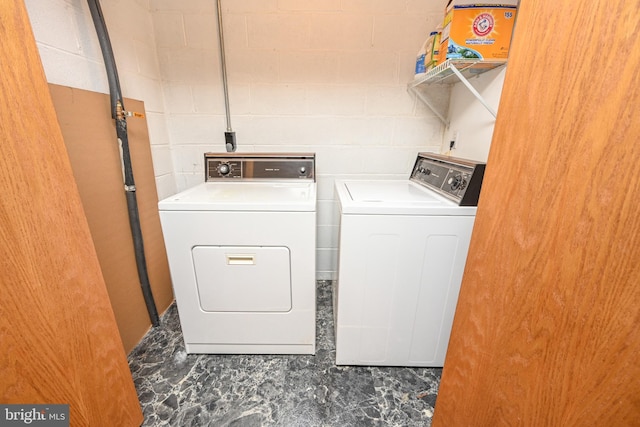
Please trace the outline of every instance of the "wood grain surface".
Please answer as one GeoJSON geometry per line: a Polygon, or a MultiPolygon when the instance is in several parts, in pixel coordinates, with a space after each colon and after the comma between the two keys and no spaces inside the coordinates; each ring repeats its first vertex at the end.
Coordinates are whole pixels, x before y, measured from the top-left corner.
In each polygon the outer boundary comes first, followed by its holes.
{"type": "Polygon", "coordinates": [[[640,426],[640,12],[639,1],[587,2],[544,2],[523,0],[520,9],[467,265],[432,426],[640,426]]]}
{"type": "Polygon", "coordinates": [[[71,426],[140,426],[142,415],[106,291],[105,286],[48,90],[43,70],[23,2],[19,0],[0,1],[0,53],[1,57],[0,100],[2,107],[0,158],[0,272],[0,403],[69,403],[71,426]]]}

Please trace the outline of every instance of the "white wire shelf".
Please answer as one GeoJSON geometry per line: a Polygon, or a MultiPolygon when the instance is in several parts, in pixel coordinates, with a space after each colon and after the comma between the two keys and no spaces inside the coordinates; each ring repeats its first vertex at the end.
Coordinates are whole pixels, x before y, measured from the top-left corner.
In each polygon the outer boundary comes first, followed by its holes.
{"type": "Polygon", "coordinates": [[[458,82],[459,78],[455,73],[454,69],[458,71],[467,79],[477,76],[487,71],[506,65],[506,61],[467,60],[459,59],[454,60],[448,60],[430,70],[427,73],[417,76],[408,86],[413,87],[424,84],[453,84],[458,82]]]}
{"type": "Polygon", "coordinates": [[[495,119],[497,112],[487,103],[479,92],[469,83],[468,79],[502,66],[506,65],[506,61],[495,61],[460,59],[454,60],[448,60],[425,73],[416,77],[413,81],[408,84],[408,90],[416,94],[419,99],[432,110],[441,121],[448,127],[450,121],[445,117],[447,107],[443,107],[436,105],[437,103],[427,97],[425,93],[418,89],[436,85],[449,87],[455,83],[462,82],[467,88],[487,110],[495,119]]]}

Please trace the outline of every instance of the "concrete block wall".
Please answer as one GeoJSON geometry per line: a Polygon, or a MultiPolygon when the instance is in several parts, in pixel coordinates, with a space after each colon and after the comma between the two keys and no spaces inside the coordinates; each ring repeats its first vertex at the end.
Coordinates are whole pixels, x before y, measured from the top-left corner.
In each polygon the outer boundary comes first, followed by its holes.
{"type": "MultiPolygon", "coordinates": [[[[495,124],[495,118],[475,98],[463,84],[457,84],[452,87],[449,109],[450,125],[445,131],[443,142],[443,151],[448,150],[450,140],[456,137],[455,150],[451,150],[450,155],[480,161],[487,161],[495,124]]],[[[501,93],[507,66],[490,71],[469,80],[485,101],[494,111],[498,112],[501,93]]]]}
{"type": "MultiPolygon", "coordinates": [[[[455,86],[450,108],[463,117],[446,130],[428,109],[407,92],[406,85],[413,77],[415,55],[427,34],[442,19],[442,0],[222,0],[231,108],[231,122],[238,139],[238,151],[313,152],[317,153],[318,193],[317,257],[318,279],[331,278],[335,267],[337,225],[333,197],[333,182],[335,178],[375,179],[405,179],[418,151],[445,151],[450,132],[456,127],[462,138],[453,154],[482,160],[487,155],[493,126],[465,89],[455,86]]],[[[145,101],[159,198],[164,198],[203,180],[203,151],[223,152],[226,125],[217,34],[216,0],[102,0],[102,6],[108,26],[125,96],[145,101]]],[[[25,0],[49,83],[109,93],[101,52],[85,0],[25,0]]],[[[482,89],[497,107],[501,85],[487,82],[482,89]]]]}
{"type": "MultiPolygon", "coordinates": [[[[330,278],[335,267],[337,219],[334,212],[333,183],[335,178],[406,178],[418,151],[440,151],[444,129],[440,122],[407,91],[406,85],[413,77],[416,53],[428,33],[442,17],[441,1],[341,0],[308,1],[292,0],[222,0],[232,128],[237,133],[238,152],[315,152],[317,156],[318,193],[317,256],[318,278],[330,278]]],[[[226,127],[218,47],[216,2],[200,0],[185,2],[150,0],[165,98],[165,106],[178,191],[203,181],[202,153],[206,151],[223,152],[226,127]]]]}
{"type": "MultiPolygon", "coordinates": [[[[177,192],[164,109],[164,98],[161,75],[156,53],[156,45],[152,18],[149,12],[148,0],[110,0],[101,2],[113,49],[124,96],[144,101],[149,132],[158,194],[161,199],[177,192]]],[[[102,54],[86,0],[25,0],[31,23],[48,82],[107,94],[109,90],[102,54]]]]}

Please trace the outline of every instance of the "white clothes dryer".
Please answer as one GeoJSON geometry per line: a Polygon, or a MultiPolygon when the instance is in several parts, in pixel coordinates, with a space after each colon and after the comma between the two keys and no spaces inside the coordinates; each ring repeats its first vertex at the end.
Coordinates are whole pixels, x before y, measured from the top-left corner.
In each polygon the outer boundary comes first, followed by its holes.
{"type": "Polygon", "coordinates": [[[206,153],[205,158],[206,182],[159,202],[160,216],[168,257],[175,296],[187,353],[291,354],[315,354],[315,316],[316,312],[315,281],[316,203],[315,158],[314,154],[222,154],[206,153]]]}
{"type": "Polygon", "coordinates": [[[338,276],[333,285],[336,344],[336,364],[341,365],[369,365],[438,367],[443,366],[473,227],[484,165],[463,160],[420,152],[409,180],[335,181],[335,191],[340,222],[339,234],[338,276]]]}

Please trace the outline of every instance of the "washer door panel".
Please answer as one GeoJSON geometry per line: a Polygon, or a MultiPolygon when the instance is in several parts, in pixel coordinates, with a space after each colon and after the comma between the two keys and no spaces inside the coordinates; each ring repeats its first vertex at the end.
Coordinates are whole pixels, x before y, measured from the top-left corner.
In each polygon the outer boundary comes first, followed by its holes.
{"type": "Polygon", "coordinates": [[[292,306],[290,264],[290,250],[286,247],[259,247],[207,246],[195,246],[192,250],[192,255],[200,306],[204,312],[289,312],[292,306]]]}

